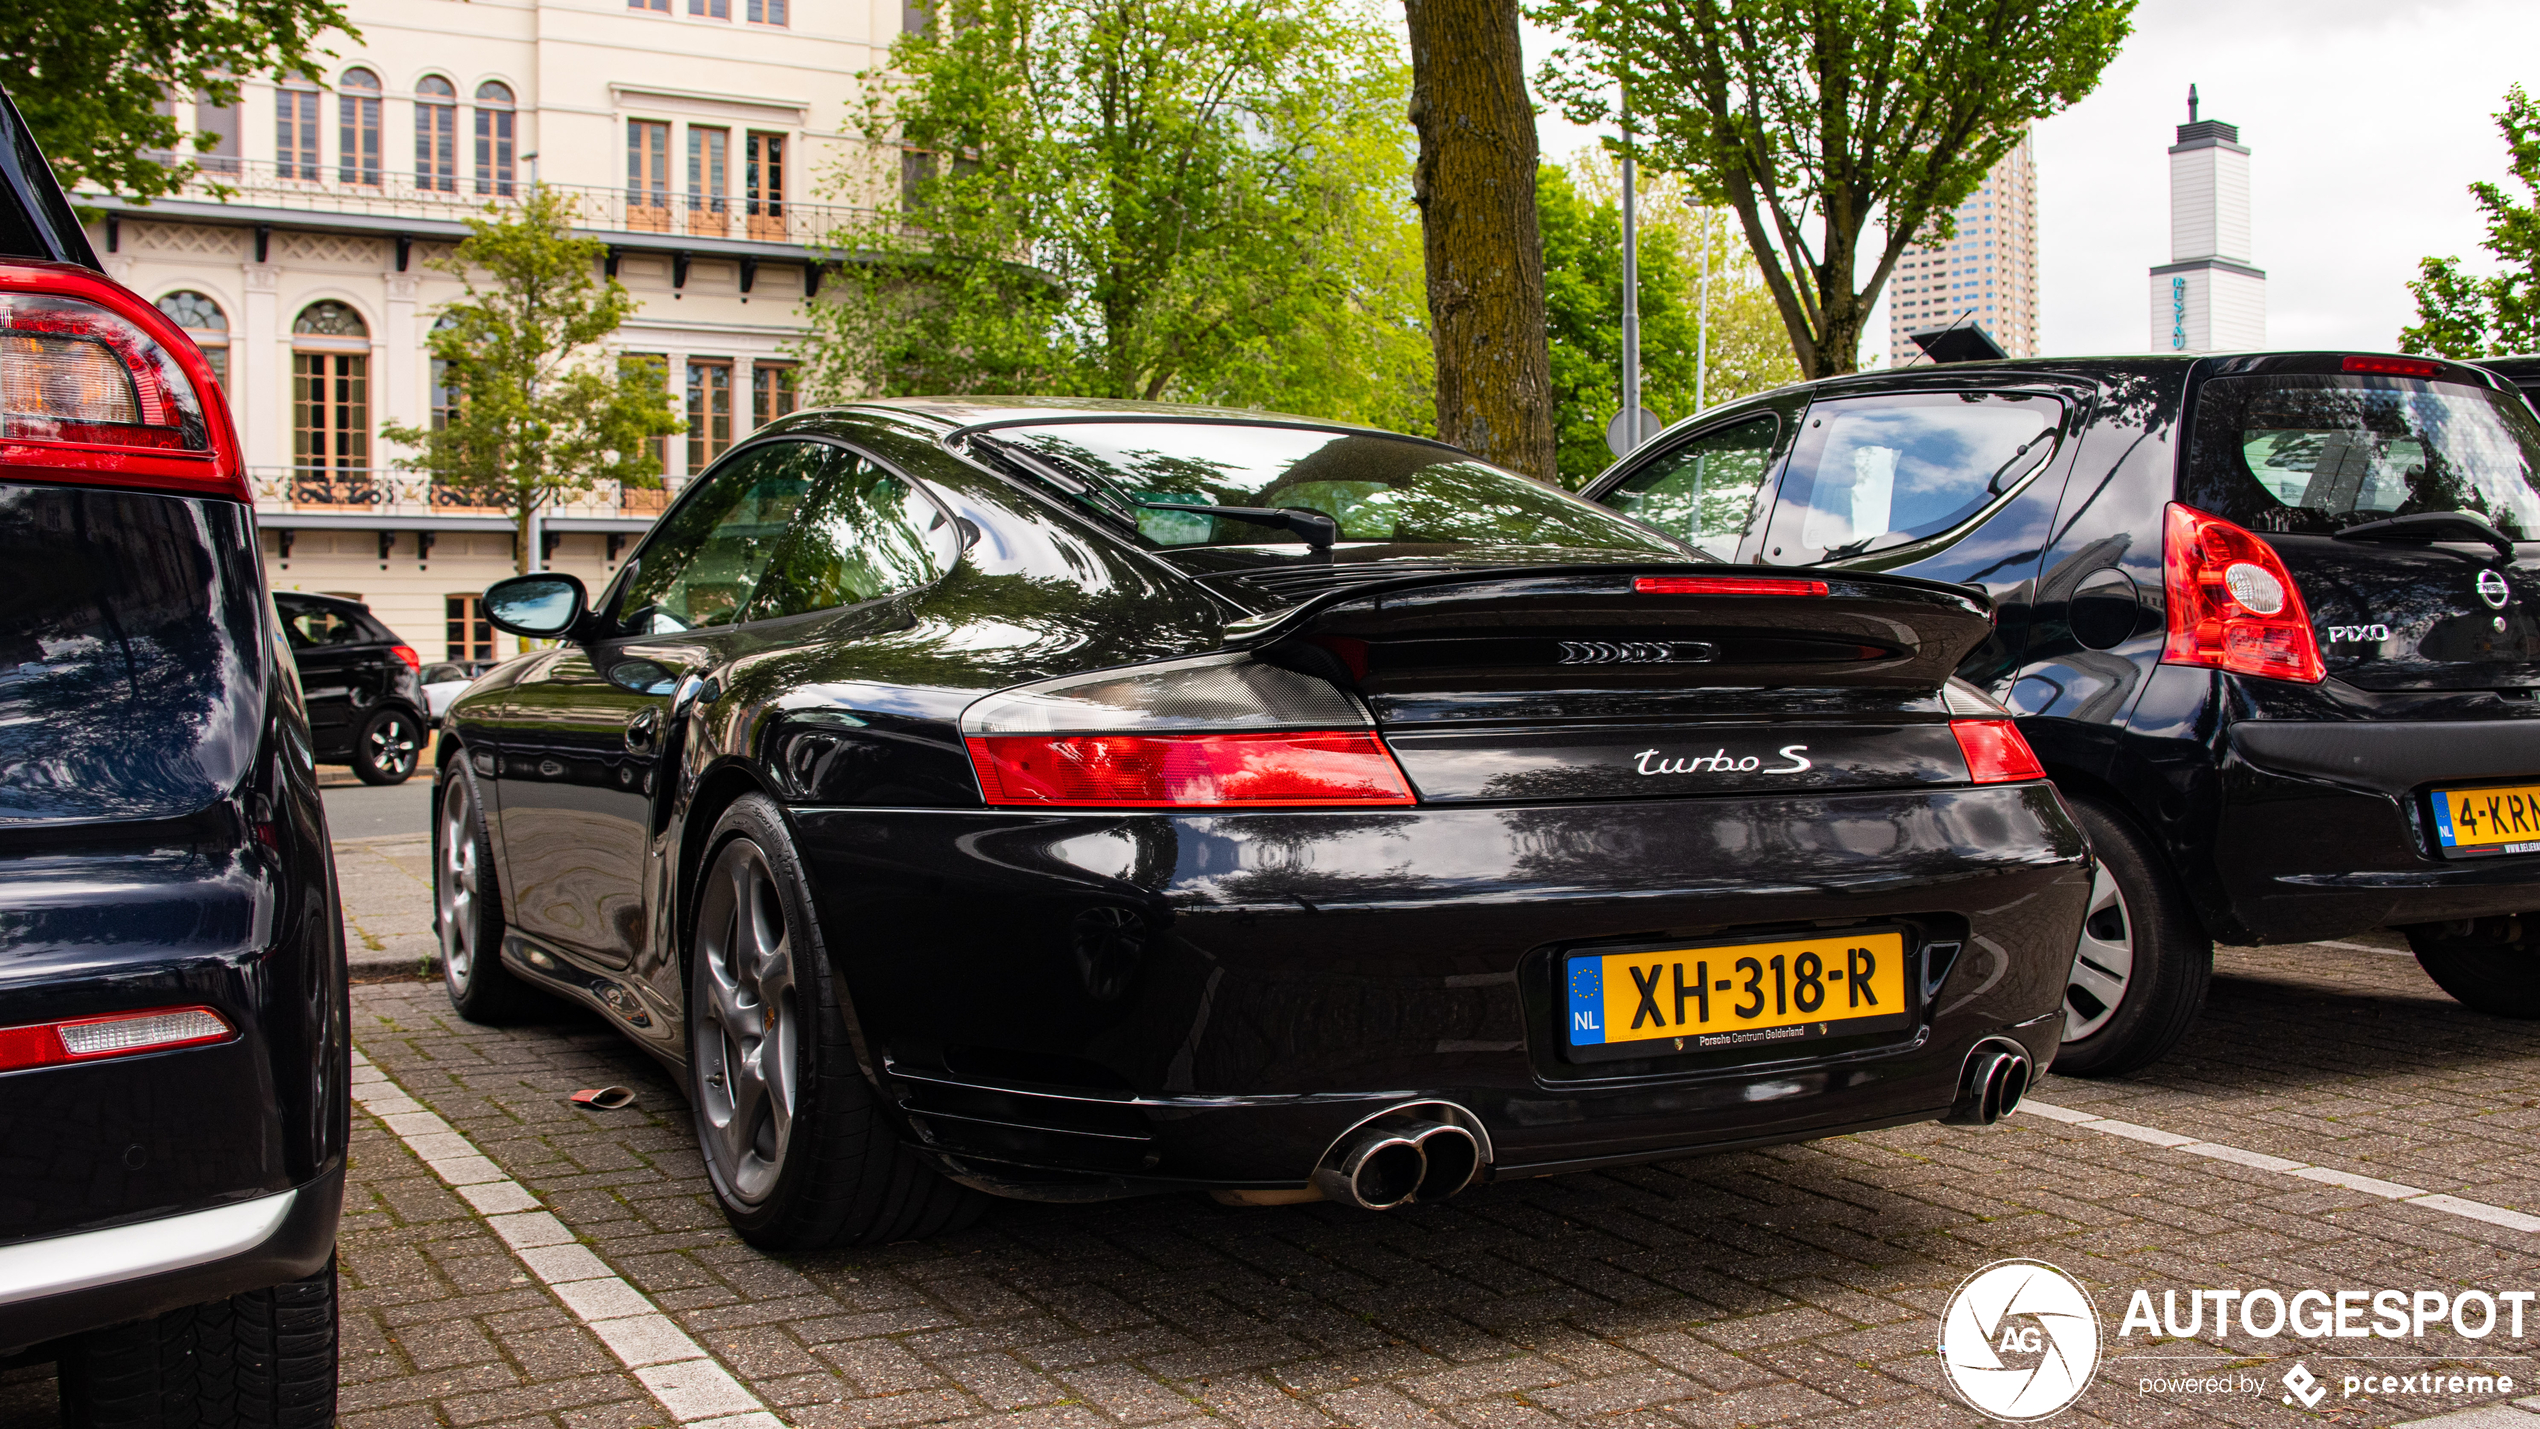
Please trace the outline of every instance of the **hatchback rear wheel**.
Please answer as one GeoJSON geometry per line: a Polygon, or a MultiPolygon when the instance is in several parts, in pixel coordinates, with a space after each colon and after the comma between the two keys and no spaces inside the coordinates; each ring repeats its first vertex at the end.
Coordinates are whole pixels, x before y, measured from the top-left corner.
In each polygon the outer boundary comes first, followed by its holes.
{"type": "Polygon", "coordinates": [[[2113,1076],[2136,1070],[2161,1058],[2183,1038],[2204,1000],[2211,977],[2212,945],[2149,842],[2126,815],[2086,796],[2067,799],[2093,845],[2099,863],[2067,983],[2065,1039],[2052,1070],[2075,1076],[2113,1076]]]}
{"type": "Polygon", "coordinates": [[[2405,928],[2420,965],[2440,988],[2468,1008],[2488,1015],[2518,1019],[2540,1018],[2540,942],[2529,931],[2534,919],[2529,917],[2497,918],[2405,928]]]}
{"type": "Polygon", "coordinates": [[[363,724],[355,740],[351,758],[355,775],[367,785],[395,785],[403,782],[415,772],[423,743],[422,727],[416,717],[405,709],[392,707],[375,711],[363,724]]]}
{"type": "Polygon", "coordinates": [[[59,1357],[57,1374],[63,1423],[82,1429],[327,1429],[336,1419],[339,1330],[336,1266],[331,1258],[320,1271],[304,1279],[162,1314],[150,1320],[89,1332],[70,1339],[59,1357]]]}
{"type": "Polygon", "coordinates": [[[716,826],[709,865],[697,891],[689,986],[690,1095],[700,1147],[719,1206],[743,1239],[764,1249],[783,1250],[920,1238],[967,1225],[984,1207],[984,1196],[939,1177],[905,1145],[884,1115],[854,1056],[835,981],[791,841],[774,803],[754,794],[737,801],[716,826]]]}

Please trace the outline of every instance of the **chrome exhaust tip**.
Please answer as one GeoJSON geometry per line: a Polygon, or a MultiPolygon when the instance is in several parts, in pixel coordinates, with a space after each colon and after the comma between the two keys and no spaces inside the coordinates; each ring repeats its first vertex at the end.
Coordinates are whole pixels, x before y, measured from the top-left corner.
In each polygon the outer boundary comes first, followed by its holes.
{"type": "Polygon", "coordinates": [[[1973,1048],[1962,1068],[1958,1094],[1943,1122],[1955,1125],[1993,1125],[2018,1107],[2033,1078],[2033,1065],[2025,1050],[2012,1042],[1990,1039],[1973,1048]]]}
{"type": "Polygon", "coordinates": [[[1407,1129],[1403,1134],[1415,1140],[1423,1154],[1425,1167],[1415,1195],[1420,1202],[1444,1200],[1468,1187],[1479,1173],[1482,1159],[1479,1144],[1469,1131],[1459,1125],[1430,1123],[1407,1129]]]}
{"type": "Polygon", "coordinates": [[[1386,1210],[1408,1203],[1417,1195],[1429,1168],[1421,1143],[1409,1135],[1380,1131],[1362,1138],[1343,1153],[1336,1163],[1318,1168],[1312,1178],[1328,1198],[1371,1210],[1386,1210]]]}

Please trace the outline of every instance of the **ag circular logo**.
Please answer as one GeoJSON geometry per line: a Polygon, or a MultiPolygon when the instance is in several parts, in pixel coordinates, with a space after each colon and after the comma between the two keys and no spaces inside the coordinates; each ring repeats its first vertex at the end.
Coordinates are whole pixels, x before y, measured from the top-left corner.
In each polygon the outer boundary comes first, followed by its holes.
{"type": "Polygon", "coordinates": [[[2504,576],[2495,569],[2481,570],[2475,580],[2476,591],[2482,599],[2493,608],[2503,608],[2510,596],[2510,587],[2504,576]]]}
{"type": "Polygon", "coordinates": [[[1975,1410],[1998,1421],[2027,1422],[2048,1418],[2072,1404],[2090,1382],[2100,1356],[2100,1327],[2092,1301],[2080,1285],[2062,1270],[2039,1261],[2016,1259],[1986,1265],[1961,1283],[1944,1308],[1937,1350],[1952,1388],[1975,1410]]]}

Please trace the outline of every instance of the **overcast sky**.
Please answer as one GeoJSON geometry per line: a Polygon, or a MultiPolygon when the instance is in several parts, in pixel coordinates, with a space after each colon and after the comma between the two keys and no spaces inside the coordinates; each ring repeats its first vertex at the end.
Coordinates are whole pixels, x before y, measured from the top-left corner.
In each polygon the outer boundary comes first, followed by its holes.
{"type": "MultiPolygon", "coordinates": [[[[2143,0],[2132,37],[2090,98],[2039,127],[2043,352],[2051,354],[2145,351],[2150,341],[2147,268],[2168,261],[2167,151],[2193,81],[2203,97],[2202,116],[2235,123],[2252,153],[2254,262],[2268,272],[2269,346],[2390,349],[2414,310],[2406,285],[2422,255],[2456,254],[2483,269],[2482,226],[2465,186],[2478,178],[2506,183],[2504,147],[2491,117],[2516,79],[2540,86],[2540,3],[2511,0],[2143,0]]],[[[1541,135],[1546,157],[1563,158],[1591,136],[1547,113],[1541,135]]],[[[1531,27],[1527,35],[1530,71],[1552,41],[1531,27]]],[[[1883,349],[1887,324],[1882,306],[1869,346],[1883,349]]]]}

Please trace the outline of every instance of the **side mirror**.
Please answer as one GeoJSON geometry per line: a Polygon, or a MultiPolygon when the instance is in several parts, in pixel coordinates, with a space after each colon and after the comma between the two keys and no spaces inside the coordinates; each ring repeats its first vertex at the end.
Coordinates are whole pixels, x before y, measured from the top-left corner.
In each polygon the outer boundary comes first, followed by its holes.
{"type": "Polygon", "coordinates": [[[573,632],[584,620],[587,593],[581,581],[569,574],[542,572],[507,578],[488,587],[482,598],[482,608],[490,624],[516,635],[541,639],[561,638],[573,632]]]}

